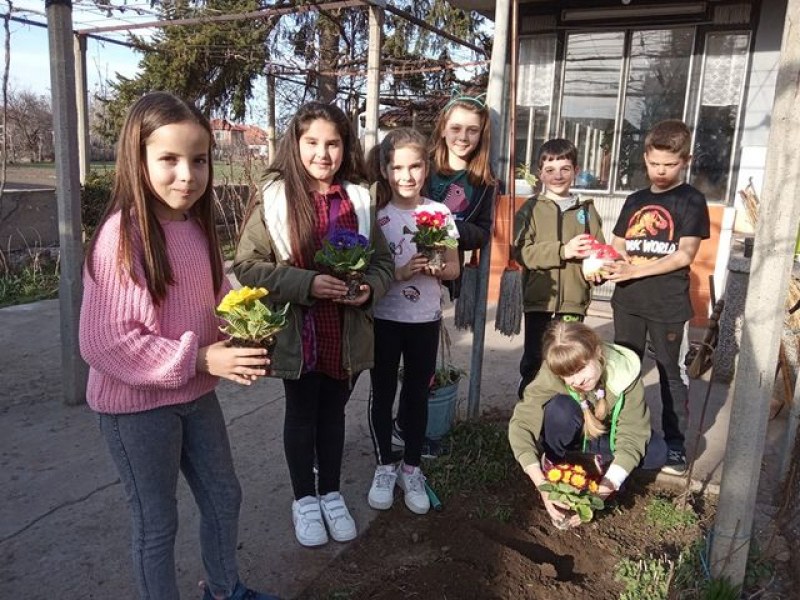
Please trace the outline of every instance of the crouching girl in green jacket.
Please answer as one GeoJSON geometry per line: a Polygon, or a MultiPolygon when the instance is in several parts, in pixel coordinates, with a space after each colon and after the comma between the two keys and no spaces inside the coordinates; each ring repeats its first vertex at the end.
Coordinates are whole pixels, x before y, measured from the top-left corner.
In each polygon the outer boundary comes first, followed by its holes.
{"type": "MultiPolygon", "coordinates": [[[[666,460],[666,446],[661,436],[651,430],[650,415],[644,396],[644,387],[640,377],[641,364],[635,353],[623,347],[603,342],[594,330],[581,323],[556,321],[544,334],[544,363],[537,376],[525,391],[523,400],[517,405],[509,425],[509,440],[516,459],[538,489],[546,480],[542,464],[563,462],[569,452],[590,455],[591,461],[603,475],[596,493],[604,499],[619,489],[634,468],[659,470],[666,460]]],[[[550,500],[546,491],[540,491],[544,505],[554,523],[574,526],[581,523],[577,515],[568,513],[564,506],[550,500]]]]}

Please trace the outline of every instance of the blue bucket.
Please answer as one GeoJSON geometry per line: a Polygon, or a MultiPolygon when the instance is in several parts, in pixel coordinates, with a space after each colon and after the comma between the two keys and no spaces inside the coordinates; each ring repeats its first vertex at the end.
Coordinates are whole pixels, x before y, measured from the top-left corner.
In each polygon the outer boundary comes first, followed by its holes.
{"type": "Polygon", "coordinates": [[[431,391],[428,400],[428,417],[426,431],[426,438],[433,440],[439,440],[449,432],[452,426],[454,419],[457,400],[458,382],[442,387],[431,391]]]}

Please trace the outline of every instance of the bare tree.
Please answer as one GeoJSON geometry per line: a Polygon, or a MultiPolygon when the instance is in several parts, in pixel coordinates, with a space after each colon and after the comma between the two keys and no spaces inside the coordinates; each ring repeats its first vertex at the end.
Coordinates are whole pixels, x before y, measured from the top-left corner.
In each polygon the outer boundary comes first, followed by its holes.
{"type": "Polygon", "coordinates": [[[38,95],[28,90],[19,91],[9,90],[5,106],[7,111],[5,132],[7,139],[7,155],[10,163],[23,160],[42,162],[53,157],[53,118],[49,98],[44,95],[38,95]]]}

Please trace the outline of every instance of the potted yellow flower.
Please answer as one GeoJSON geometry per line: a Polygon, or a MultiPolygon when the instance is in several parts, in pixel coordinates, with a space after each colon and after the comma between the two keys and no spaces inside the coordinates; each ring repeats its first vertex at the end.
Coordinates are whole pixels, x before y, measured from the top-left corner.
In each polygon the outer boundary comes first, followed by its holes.
{"type": "Polygon", "coordinates": [[[224,297],[214,312],[227,323],[219,329],[229,336],[231,345],[242,347],[266,347],[269,353],[275,344],[275,334],[286,326],[286,317],[289,306],[289,302],[278,310],[272,310],[261,300],[268,295],[268,290],[264,288],[252,288],[245,286],[240,289],[231,291],[224,297]]]}
{"type": "MultiPolygon", "coordinates": [[[[547,481],[539,486],[540,491],[548,492],[550,501],[562,503],[579,516],[581,522],[586,523],[592,520],[595,511],[604,509],[605,503],[597,494],[599,487],[597,478],[588,473],[581,465],[567,463],[552,465],[547,462],[544,474],[547,481]]],[[[567,529],[568,516],[563,522],[553,523],[560,529],[567,529]]]]}

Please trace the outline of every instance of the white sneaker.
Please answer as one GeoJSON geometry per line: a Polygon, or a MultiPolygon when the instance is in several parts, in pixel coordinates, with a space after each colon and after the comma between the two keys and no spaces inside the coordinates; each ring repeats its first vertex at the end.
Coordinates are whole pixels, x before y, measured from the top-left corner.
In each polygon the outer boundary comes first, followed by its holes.
{"type": "Polygon", "coordinates": [[[317,497],[313,496],[306,496],[298,500],[293,501],[292,508],[293,523],[295,528],[295,534],[298,541],[301,545],[309,547],[314,547],[323,545],[327,543],[328,539],[320,508],[320,503],[317,497]]]}
{"type": "Polygon", "coordinates": [[[371,487],[368,496],[368,503],[373,509],[380,510],[386,510],[392,507],[394,499],[394,489],[397,478],[396,468],[392,465],[380,465],[376,467],[371,487]]]}
{"type": "Polygon", "coordinates": [[[397,470],[398,476],[397,483],[400,488],[404,490],[404,500],[407,507],[413,512],[417,514],[426,514],[430,508],[430,501],[425,489],[425,478],[419,467],[414,467],[412,473],[406,473],[401,465],[397,470]]]}
{"type": "Polygon", "coordinates": [[[340,492],[331,492],[321,497],[320,504],[322,515],[331,537],[338,542],[346,542],[355,538],[357,534],[356,525],[347,508],[340,492]]]}

